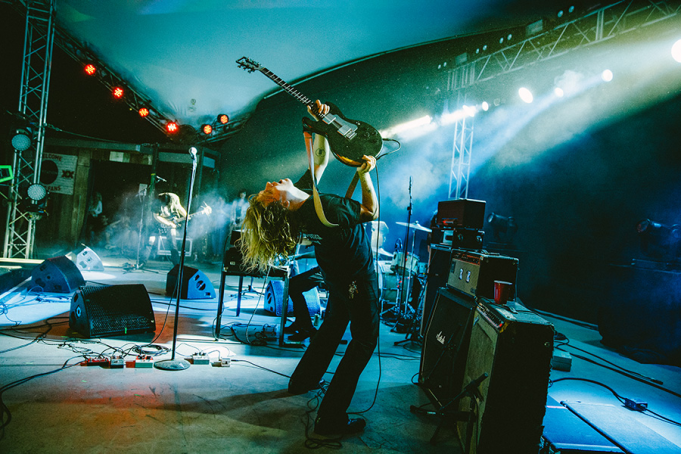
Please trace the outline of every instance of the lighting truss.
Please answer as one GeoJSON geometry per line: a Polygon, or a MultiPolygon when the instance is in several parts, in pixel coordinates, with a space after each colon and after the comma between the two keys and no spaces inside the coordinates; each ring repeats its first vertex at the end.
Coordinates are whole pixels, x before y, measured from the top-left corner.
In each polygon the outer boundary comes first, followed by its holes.
{"type": "MultiPolygon", "coordinates": [[[[543,61],[561,56],[571,51],[602,42],[652,24],[681,15],[681,0],[627,0],[614,3],[595,10],[573,20],[561,23],[549,30],[535,34],[521,41],[485,55],[469,62],[466,58],[460,59],[462,63],[446,71],[446,92],[457,94],[460,101],[465,98],[465,91],[476,84],[493,78],[543,61]]],[[[449,198],[467,197],[472,147],[472,140],[474,116],[468,119],[464,117],[456,123],[449,191],[449,198]]],[[[463,105],[459,101],[457,108],[463,105]]]]}
{"type": "Polygon", "coordinates": [[[32,258],[36,219],[30,211],[20,207],[22,200],[20,193],[20,187],[39,183],[46,122],[46,118],[54,36],[54,0],[30,0],[25,2],[26,10],[26,23],[20,96],[18,111],[25,121],[31,124],[35,130],[32,134],[30,147],[23,151],[15,150],[13,162],[13,179],[10,184],[8,195],[1,194],[9,201],[3,252],[5,258],[32,258]]]}
{"type": "Polygon", "coordinates": [[[615,37],[681,14],[681,0],[630,0],[615,3],[593,11],[581,17],[559,24],[552,29],[527,38],[515,44],[508,46],[448,71],[447,86],[450,91],[467,88],[473,85],[545,60],[561,56],[571,51],[605,41],[615,37]]]}

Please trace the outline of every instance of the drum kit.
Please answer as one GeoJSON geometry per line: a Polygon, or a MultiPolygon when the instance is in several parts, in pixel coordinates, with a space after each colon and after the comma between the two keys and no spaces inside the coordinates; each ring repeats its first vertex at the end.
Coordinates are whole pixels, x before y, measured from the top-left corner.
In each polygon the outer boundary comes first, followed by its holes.
{"type": "MultiPolygon", "coordinates": [[[[419,262],[419,258],[414,252],[414,239],[417,232],[431,233],[431,229],[424,227],[417,222],[413,223],[396,222],[397,225],[404,226],[413,232],[410,251],[402,251],[398,242],[396,253],[390,253],[379,247],[371,247],[379,258],[379,287],[381,294],[381,316],[388,318],[392,316],[396,318],[398,324],[400,319],[410,318],[415,319],[418,315],[419,307],[422,303],[423,290],[417,293],[416,288],[421,289],[425,288],[425,264],[419,262]],[[415,288],[413,296],[411,290],[415,288]],[[417,286],[417,282],[422,285],[417,286]]],[[[378,227],[372,227],[372,232],[378,231],[378,227]]]]}

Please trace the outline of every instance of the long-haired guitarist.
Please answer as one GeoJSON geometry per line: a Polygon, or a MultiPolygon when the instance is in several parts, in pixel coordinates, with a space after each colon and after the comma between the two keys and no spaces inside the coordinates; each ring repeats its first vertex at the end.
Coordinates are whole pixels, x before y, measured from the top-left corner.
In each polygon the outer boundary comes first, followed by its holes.
{"type": "MultiPolygon", "coordinates": [[[[336,195],[320,195],[321,203],[327,220],[337,226],[330,226],[321,221],[310,193],[312,186],[311,171],[319,180],[327,165],[329,156],[326,140],[318,134],[312,144],[314,167],[294,184],[289,178],[266,184],[265,189],[250,197],[239,243],[246,266],[263,271],[281,255],[289,256],[303,233],[314,244],[317,261],[323,272],[329,295],[325,320],[290,379],[289,393],[300,394],[317,388],[331,361],[350,321],[352,338],[320,405],[315,423],[315,432],[321,435],[348,434],[362,431],[367,423],[362,419],[349,419],[347,412],[361,373],[368,363],[377,344],[379,324],[378,285],[368,236],[362,224],[378,218],[378,203],[369,172],[375,167],[376,159],[372,156],[364,156],[363,161],[356,171],[362,190],[361,203],[351,199],[351,189],[344,198],[336,195]]],[[[329,107],[316,101],[316,113],[309,109],[312,115],[328,113],[329,107]]]]}
{"type": "Polygon", "coordinates": [[[170,250],[170,259],[174,266],[180,263],[180,254],[175,240],[179,237],[178,229],[181,221],[187,217],[187,211],[181,204],[179,196],[173,193],[166,192],[158,195],[156,199],[152,202],[152,214],[154,222],[148,231],[147,238],[147,243],[141,259],[141,266],[144,266],[150,257],[153,247],[160,236],[167,236],[167,246],[170,250]]]}

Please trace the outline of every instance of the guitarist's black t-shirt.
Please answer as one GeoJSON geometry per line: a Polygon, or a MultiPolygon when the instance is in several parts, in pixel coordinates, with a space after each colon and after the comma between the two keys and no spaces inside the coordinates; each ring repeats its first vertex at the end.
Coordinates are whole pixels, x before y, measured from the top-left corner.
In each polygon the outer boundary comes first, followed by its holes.
{"type": "MultiPolygon", "coordinates": [[[[373,259],[370,246],[370,238],[360,220],[361,204],[354,200],[334,195],[320,195],[324,212],[329,222],[340,225],[336,227],[326,227],[320,221],[314,207],[314,201],[311,196],[295,213],[307,238],[311,240],[315,247],[316,259],[326,278],[335,282],[349,282],[355,279],[367,276],[374,272],[373,259]]],[[[312,188],[309,171],[294,185],[305,192],[312,188]]]]}

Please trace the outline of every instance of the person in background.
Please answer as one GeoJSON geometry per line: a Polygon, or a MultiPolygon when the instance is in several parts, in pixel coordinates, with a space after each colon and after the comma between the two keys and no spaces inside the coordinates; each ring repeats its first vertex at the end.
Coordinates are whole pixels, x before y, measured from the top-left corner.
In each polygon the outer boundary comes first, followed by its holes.
{"type": "Polygon", "coordinates": [[[170,250],[170,259],[173,265],[178,265],[180,261],[180,254],[177,245],[177,241],[179,234],[178,230],[182,222],[187,217],[187,212],[180,202],[179,195],[172,193],[160,193],[152,204],[152,213],[154,222],[149,227],[147,237],[147,243],[141,260],[140,267],[143,267],[149,259],[151,252],[159,237],[164,236],[167,238],[166,245],[170,250]]]}

